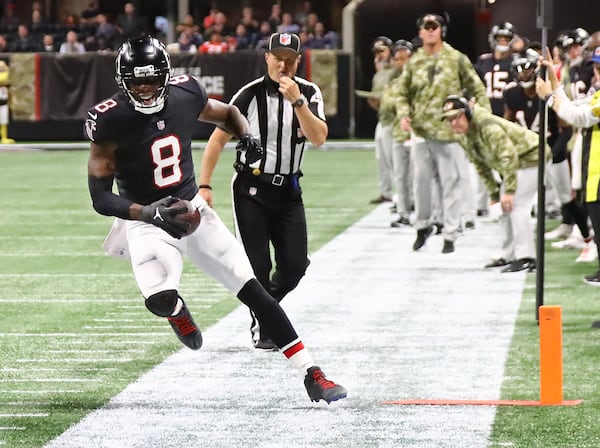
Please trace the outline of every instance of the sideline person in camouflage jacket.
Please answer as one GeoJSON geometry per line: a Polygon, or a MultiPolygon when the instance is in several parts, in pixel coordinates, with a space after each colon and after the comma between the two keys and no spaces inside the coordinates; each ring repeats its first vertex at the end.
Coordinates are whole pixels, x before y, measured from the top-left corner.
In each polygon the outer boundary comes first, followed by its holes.
{"type": "Polygon", "coordinates": [[[403,130],[408,131],[412,130],[416,136],[425,140],[415,142],[412,155],[414,166],[414,189],[417,237],[413,245],[413,250],[420,250],[432,232],[432,179],[438,178],[441,185],[441,202],[443,214],[443,227],[444,245],[441,253],[454,252],[454,242],[460,232],[461,208],[467,204],[474,209],[475,203],[468,175],[468,165],[463,151],[449,128],[440,121],[442,104],[445,97],[452,93],[463,92],[470,97],[476,97],[480,104],[489,108],[489,101],[486,95],[485,87],[467,56],[445,43],[446,21],[438,14],[425,14],[417,22],[423,46],[414,54],[406,65],[399,81],[396,109],[403,130]]]}
{"type": "Polygon", "coordinates": [[[380,195],[369,202],[375,204],[392,201],[393,183],[392,140],[392,127],[393,117],[389,117],[381,111],[381,98],[394,73],[394,68],[391,64],[392,40],[385,36],[378,36],[373,43],[372,49],[374,56],[374,65],[376,71],[372,79],[372,92],[378,96],[367,99],[369,106],[377,112],[378,116],[378,122],[376,126],[374,139],[375,147],[375,152],[378,168],[380,191],[380,195]]]}
{"type": "MultiPolygon", "coordinates": [[[[539,135],[524,127],[494,115],[488,110],[477,105],[471,106],[464,97],[452,95],[445,99],[443,107],[443,118],[450,123],[449,130],[462,136],[461,144],[487,186],[492,204],[500,201],[503,213],[501,223],[504,233],[504,238],[501,256],[485,266],[494,267],[506,266],[501,272],[513,272],[535,269],[535,253],[534,238],[530,220],[530,211],[537,192],[537,174],[539,135]],[[500,179],[496,178],[494,171],[498,174],[500,179]]],[[[550,148],[546,146],[546,161],[550,156],[550,148]]]]}
{"type": "Polygon", "coordinates": [[[410,133],[402,130],[400,125],[400,121],[396,113],[397,85],[401,74],[413,51],[412,43],[403,39],[398,39],[394,44],[392,50],[392,64],[394,68],[390,81],[383,92],[380,108],[380,121],[390,120],[392,124],[392,165],[397,197],[395,205],[395,211],[398,215],[397,219],[391,222],[392,227],[410,226],[410,215],[413,201],[410,162],[410,154],[411,148],[410,133]]]}

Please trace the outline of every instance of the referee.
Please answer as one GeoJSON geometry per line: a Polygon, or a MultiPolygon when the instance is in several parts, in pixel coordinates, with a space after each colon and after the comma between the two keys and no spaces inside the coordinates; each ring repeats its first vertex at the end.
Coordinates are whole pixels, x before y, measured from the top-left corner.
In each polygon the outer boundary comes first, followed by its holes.
{"type": "MultiPolygon", "coordinates": [[[[306,219],[299,180],[302,175],[301,165],[307,140],[317,147],[325,142],[328,132],[321,91],[316,84],[295,76],[301,59],[299,36],[289,33],[276,33],[271,35],[265,57],[268,74],[243,86],[230,100],[248,119],[253,137],[259,139],[265,151],[264,158],[253,163],[247,163],[244,152],[237,151],[232,188],[236,234],[243,244],[258,279],[276,300],[280,301],[299,283],[308,265],[306,219]],[[274,249],[275,271],[271,277],[272,266],[270,244],[274,249]]],[[[210,180],[221,151],[232,136],[220,128],[216,128],[209,139],[202,158],[200,174],[200,193],[212,207],[212,195],[210,180]]],[[[276,350],[276,346],[260,328],[256,319],[252,315],[251,332],[253,345],[259,350],[276,350]]]]}

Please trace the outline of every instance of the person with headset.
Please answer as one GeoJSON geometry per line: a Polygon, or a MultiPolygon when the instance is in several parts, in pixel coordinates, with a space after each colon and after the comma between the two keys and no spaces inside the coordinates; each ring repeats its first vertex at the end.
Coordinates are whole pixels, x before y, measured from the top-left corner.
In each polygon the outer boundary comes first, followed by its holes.
{"type": "MultiPolygon", "coordinates": [[[[448,122],[452,131],[461,136],[461,144],[487,187],[492,205],[500,201],[504,217],[501,221],[504,233],[501,257],[485,267],[492,267],[506,265],[501,272],[533,271],[536,266],[534,237],[531,223],[530,211],[537,192],[537,175],[539,138],[538,134],[518,124],[497,116],[475,103],[470,103],[463,97],[456,95],[449,95],[443,102],[442,112],[443,120],[448,122]],[[507,260],[506,264],[497,260],[507,260]],[[499,175],[499,180],[494,173],[499,175]]],[[[546,160],[550,155],[550,149],[546,144],[546,160]]]]}
{"type": "Polygon", "coordinates": [[[456,92],[464,92],[470,97],[475,97],[482,107],[490,108],[484,85],[467,56],[455,49],[444,41],[447,21],[440,15],[428,13],[418,19],[419,37],[424,45],[408,60],[398,83],[398,100],[395,107],[403,131],[413,131],[417,139],[412,152],[412,161],[414,165],[414,194],[417,236],[412,249],[418,251],[433,232],[432,219],[432,179],[439,177],[442,192],[440,201],[443,214],[443,235],[444,241],[442,253],[454,253],[454,243],[460,233],[462,208],[465,203],[465,186],[471,187],[463,167],[467,165],[464,153],[451,130],[440,121],[442,104],[445,97],[456,92]]]}

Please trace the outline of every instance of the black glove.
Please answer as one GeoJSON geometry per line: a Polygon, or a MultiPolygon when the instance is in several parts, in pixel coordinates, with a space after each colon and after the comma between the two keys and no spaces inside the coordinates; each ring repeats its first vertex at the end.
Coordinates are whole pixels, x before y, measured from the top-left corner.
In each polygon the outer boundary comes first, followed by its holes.
{"type": "Polygon", "coordinates": [[[245,158],[247,164],[251,164],[261,160],[264,155],[264,149],[260,145],[260,141],[249,134],[242,134],[239,141],[236,146],[236,151],[245,151],[245,158]]]}
{"type": "Polygon", "coordinates": [[[184,207],[171,208],[170,205],[179,201],[179,198],[168,196],[143,207],[141,215],[143,221],[154,225],[162,229],[174,238],[179,239],[186,235],[187,228],[188,224],[184,221],[176,220],[175,216],[181,213],[184,213],[188,210],[184,207]]]}

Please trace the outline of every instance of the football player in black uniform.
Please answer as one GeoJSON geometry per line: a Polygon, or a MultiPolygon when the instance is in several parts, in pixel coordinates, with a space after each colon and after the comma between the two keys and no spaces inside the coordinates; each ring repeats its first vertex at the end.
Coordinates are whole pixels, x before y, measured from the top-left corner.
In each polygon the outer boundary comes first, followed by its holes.
{"type": "Polygon", "coordinates": [[[566,61],[561,70],[560,82],[565,86],[565,91],[570,98],[576,100],[585,97],[590,87],[593,76],[593,70],[590,64],[585,64],[584,50],[589,40],[589,33],[582,28],[577,28],[568,32],[563,38],[562,44],[563,50],[566,56],[566,61]]]}
{"type": "MultiPolygon", "coordinates": [[[[508,83],[512,81],[512,71],[511,64],[513,59],[512,54],[511,43],[515,34],[515,27],[509,22],[503,22],[503,23],[493,26],[488,36],[489,45],[492,52],[481,54],[474,65],[477,72],[486,86],[486,94],[490,101],[493,115],[503,116],[504,110],[504,103],[503,92],[508,83]]],[[[487,214],[489,200],[487,190],[477,174],[477,214],[481,216],[487,214]]]]}
{"type": "Polygon", "coordinates": [[[512,82],[512,68],[513,54],[511,50],[511,44],[515,31],[514,26],[509,22],[505,22],[493,27],[488,35],[488,39],[492,52],[480,55],[475,64],[475,68],[486,86],[486,92],[491,104],[493,114],[499,116],[503,116],[504,112],[504,103],[503,92],[508,83],[512,82]]]}
{"type": "MultiPolygon", "coordinates": [[[[549,135],[547,141],[552,150],[552,162],[547,169],[548,180],[554,189],[561,204],[563,219],[563,225],[573,227],[573,223],[576,223],[584,239],[589,238],[589,229],[587,223],[587,214],[585,209],[579,201],[574,197],[571,187],[570,173],[567,144],[572,135],[572,127],[558,118],[555,112],[549,107],[548,112],[548,127],[549,135]]],[[[536,71],[540,54],[532,49],[528,49],[523,56],[515,59],[512,65],[517,76],[517,81],[509,84],[504,93],[505,107],[504,118],[512,121],[516,121],[535,132],[539,132],[539,106],[535,83],[536,71]]],[[[550,233],[546,233],[546,239],[550,238],[550,233]]]]}
{"type": "Polygon", "coordinates": [[[149,311],[168,320],[179,339],[189,348],[199,349],[202,343],[201,333],[178,291],[183,265],[183,256],[187,255],[195,266],[219,281],[252,310],[282,352],[305,376],[304,383],[311,400],[331,402],[346,397],[346,389],[326,379],[320,368],[316,366],[280,305],[258,282],[242,246],[200,195],[195,181],[191,145],[193,124],[198,120],[213,123],[225,129],[240,140],[236,149],[245,152],[246,159],[259,160],[263,153],[258,141],[250,136],[248,123],[236,107],[209,98],[197,79],[187,75],[171,77],[170,60],[165,48],[158,40],[149,37],[127,40],[119,49],[116,59],[116,79],[120,92],[89,109],[84,131],[91,144],[88,166],[89,189],[95,210],[100,214],[120,218],[124,225],[112,227],[124,232],[135,278],[149,311]],[[183,210],[171,206],[178,198],[189,200],[201,213],[201,223],[195,232],[185,237],[186,224],[175,218],[183,210]],[[118,188],[118,195],[111,192],[114,180],[118,188]]]}

